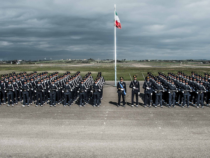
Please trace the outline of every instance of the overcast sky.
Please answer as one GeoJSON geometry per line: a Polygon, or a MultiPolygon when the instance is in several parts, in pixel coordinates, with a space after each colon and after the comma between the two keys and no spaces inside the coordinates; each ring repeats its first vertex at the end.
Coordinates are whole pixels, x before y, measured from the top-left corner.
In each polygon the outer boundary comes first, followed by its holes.
{"type": "Polygon", "coordinates": [[[70,58],[73,59],[85,59],[89,58],[100,59],[114,59],[114,5],[116,2],[117,8],[117,12],[122,25],[122,29],[117,29],[117,53],[118,59],[210,59],[209,51],[210,49],[210,0],[177,0],[173,1],[169,0],[91,0],[0,0],[0,59],[8,60],[13,59],[48,59],[52,58],[53,60],[70,58]]]}

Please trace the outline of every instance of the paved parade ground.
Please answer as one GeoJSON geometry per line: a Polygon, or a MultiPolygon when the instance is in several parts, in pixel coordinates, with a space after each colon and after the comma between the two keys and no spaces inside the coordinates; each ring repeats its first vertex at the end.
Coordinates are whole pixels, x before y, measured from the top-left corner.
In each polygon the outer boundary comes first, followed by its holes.
{"type": "MultiPolygon", "coordinates": [[[[130,158],[135,157],[140,158],[144,157],[155,158],[166,158],[175,157],[179,158],[186,157],[193,158],[202,157],[206,158],[210,156],[210,108],[198,109],[191,106],[190,109],[178,107],[170,109],[166,107],[162,108],[145,108],[142,106],[132,108],[128,105],[125,107],[117,107],[117,98],[116,87],[113,87],[114,82],[109,81],[104,86],[104,94],[101,107],[95,108],[88,104],[86,107],[80,107],[74,103],[71,107],[63,107],[61,104],[50,108],[48,104],[43,107],[36,107],[33,105],[24,108],[19,104],[14,107],[6,107],[6,105],[1,105],[0,110],[0,157],[4,158],[7,157],[39,157],[43,158],[62,157],[81,158],[79,157],[90,158],[102,157],[113,158],[130,158]]],[[[130,88],[125,101],[130,103],[131,99],[130,88]]],[[[140,98],[141,105],[143,105],[140,98]]]]}

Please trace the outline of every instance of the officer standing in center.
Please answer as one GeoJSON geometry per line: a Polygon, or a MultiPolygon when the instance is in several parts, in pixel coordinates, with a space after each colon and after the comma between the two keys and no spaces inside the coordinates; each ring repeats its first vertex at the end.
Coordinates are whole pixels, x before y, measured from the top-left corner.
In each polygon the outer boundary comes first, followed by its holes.
{"type": "Polygon", "coordinates": [[[119,107],[120,105],[121,97],[122,95],[123,102],[123,106],[125,106],[125,102],[126,88],[126,84],[127,83],[123,82],[123,77],[120,77],[120,82],[118,82],[117,87],[118,92],[117,90],[118,94],[118,102],[117,106],[119,107]]]}
{"type": "Polygon", "coordinates": [[[140,94],[140,84],[138,80],[137,82],[137,77],[135,74],[133,77],[134,80],[132,81],[131,82],[129,87],[132,88],[132,94],[131,103],[132,101],[131,105],[133,108],[134,104],[134,95],[136,95],[136,107],[138,107],[138,97],[140,94]]]}
{"type": "Polygon", "coordinates": [[[143,85],[144,93],[144,107],[147,107],[147,104],[150,108],[151,107],[151,103],[150,103],[152,99],[151,96],[152,98],[152,81],[151,83],[150,79],[148,75],[146,78],[146,80],[143,85]]]}

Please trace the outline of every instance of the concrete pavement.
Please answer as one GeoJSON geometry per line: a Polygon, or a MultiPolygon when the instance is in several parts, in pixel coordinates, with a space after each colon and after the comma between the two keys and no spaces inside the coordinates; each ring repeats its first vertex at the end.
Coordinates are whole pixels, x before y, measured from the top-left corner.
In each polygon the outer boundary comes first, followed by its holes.
{"type": "MultiPolygon", "coordinates": [[[[49,107],[49,105],[44,105],[44,107],[35,107],[35,105],[24,108],[19,104],[14,107],[7,107],[3,104],[0,108],[0,157],[15,157],[19,158],[28,157],[43,157],[50,158],[54,157],[89,158],[96,158],[100,157],[105,158],[129,158],[133,157],[166,158],[175,157],[180,158],[185,157],[189,158],[196,157],[209,157],[210,153],[210,108],[198,109],[191,107],[189,109],[180,107],[172,108],[145,108],[141,106],[137,108],[126,105],[126,107],[116,107],[117,98],[116,87],[113,87],[113,82],[107,82],[104,88],[104,96],[102,101],[102,105],[98,108],[89,105],[80,108],[78,105],[74,104],[70,107],[63,107],[61,104],[56,107],[49,107]]],[[[130,88],[125,101],[130,102],[130,88]]]]}

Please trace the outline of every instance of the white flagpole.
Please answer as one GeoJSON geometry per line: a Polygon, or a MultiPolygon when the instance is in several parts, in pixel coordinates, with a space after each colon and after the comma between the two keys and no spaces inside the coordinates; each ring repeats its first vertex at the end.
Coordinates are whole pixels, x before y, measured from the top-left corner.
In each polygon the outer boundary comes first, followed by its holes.
{"type": "Polygon", "coordinates": [[[117,67],[116,57],[117,59],[116,55],[117,51],[116,53],[116,28],[115,24],[116,18],[115,20],[116,8],[116,4],[114,4],[114,45],[115,49],[114,47],[115,51],[115,86],[117,86],[117,68],[116,65],[117,67]]]}

